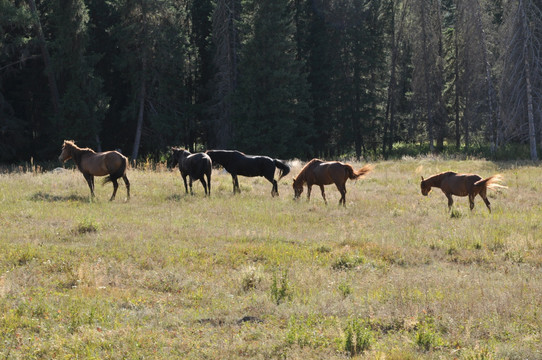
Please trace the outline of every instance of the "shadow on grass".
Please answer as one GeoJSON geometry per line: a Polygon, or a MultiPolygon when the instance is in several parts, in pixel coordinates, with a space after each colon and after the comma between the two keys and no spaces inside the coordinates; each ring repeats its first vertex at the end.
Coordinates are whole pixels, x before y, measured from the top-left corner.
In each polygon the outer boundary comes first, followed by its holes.
{"type": "Polygon", "coordinates": [[[176,202],[185,201],[191,202],[198,201],[208,198],[209,197],[203,194],[194,194],[194,195],[182,193],[183,194],[172,194],[165,197],[165,200],[168,201],[176,202]]]}
{"type": "Polygon", "coordinates": [[[40,191],[34,194],[30,198],[30,200],[34,201],[57,202],[76,201],[89,203],[91,198],[73,194],[66,196],[55,195],[44,193],[40,191]]]}
{"type": "Polygon", "coordinates": [[[166,198],[167,201],[173,201],[177,202],[181,201],[181,199],[185,196],[178,195],[180,194],[171,194],[173,195],[168,195],[166,198]]]}

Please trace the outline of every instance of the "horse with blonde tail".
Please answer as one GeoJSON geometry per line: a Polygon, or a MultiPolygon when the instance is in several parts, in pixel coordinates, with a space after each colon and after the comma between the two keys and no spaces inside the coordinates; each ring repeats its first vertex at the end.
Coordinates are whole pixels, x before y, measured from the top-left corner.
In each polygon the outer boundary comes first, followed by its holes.
{"type": "Polygon", "coordinates": [[[459,174],[450,171],[437,174],[425,179],[421,176],[421,191],[422,195],[427,196],[433,187],[440,188],[448,199],[448,209],[451,210],[453,203],[452,195],[459,196],[469,196],[470,211],[474,209],[474,198],[479,194],[491,214],[491,205],[487,197],[487,189],[508,188],[500,183],[502,180],[502,176],[497,174],[484,179],[478,175],[474,174],[459,174]]]}
{"type": "Polygon", "coordinates": [[[335,184],[341,195],[339,205],[347,206],[345,204],[346,187],[345,184],[348,179],[354,180],[362,177],[372,171],[373,166],[368,164],[356,171],[351,165],[336,161],[330,162],[325,162],[319,159],[313,159],[305,165],[299,174],[294,180],[293,185],[295,199],[298,199],[303,191],[303,185],[307,183],[307,200],[310,200],[311,190],[313,185],[317,185],[321,188],[321,193],[325,203],[328,204],[325,196],[324,185],[335,184]]]}

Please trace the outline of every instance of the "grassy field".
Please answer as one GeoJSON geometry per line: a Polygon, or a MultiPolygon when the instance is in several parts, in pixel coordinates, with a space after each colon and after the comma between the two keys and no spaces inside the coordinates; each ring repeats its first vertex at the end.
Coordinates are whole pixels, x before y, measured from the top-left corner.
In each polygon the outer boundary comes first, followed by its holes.
{"type": "Polygon", "coordinates": [[[214,170],[211,198],[204,197],[201,183],[194,184],[195,196],[185,196],[179,171],[131,169],[132,197],[128,203],[122,181],[115,202],[108,202],[113,187],[97,185],[95,201],[89,201],[89,190],[81,174],[73,170],[40,173],[20,172],[0,175],[0,359],[122,359],[182,358],[187,359],[339,359],[343,358],[396,359],[541,359],[542,351],[542,170],[531,163],[496,163],[480,160],[455,161],[427,158],[375,163],[375,171],[362,180],[347,183],[347,208],[338,207],[339,194],[333,185],[325,188],[329,203],[326,207],[316,187],[310,200],[293,201],[292,177],[300,171],[300,163],[279,184],[280,198],[270,198],[271,184],[262,178],[240,178],[241,194],[233,196],[230,175],[214,170]],[[467,198],[455,198],[454,210],[449,214],[445,197],[437,188],[425,198],[420,194],[419,178],[447,170],[477,173],[484,177],[501,172],[509,189],[490,192],[493,211],[490,215],[479,197],[473,212],[469,211],[467,198]]]}

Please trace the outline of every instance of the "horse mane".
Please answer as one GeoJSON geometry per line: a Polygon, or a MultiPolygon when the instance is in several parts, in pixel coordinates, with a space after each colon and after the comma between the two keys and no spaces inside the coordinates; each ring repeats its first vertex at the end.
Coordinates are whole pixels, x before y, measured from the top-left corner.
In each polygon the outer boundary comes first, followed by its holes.
{"type": "Polygon", "coordinates": [[[73,149],[79,152],[88,152],[95,153],[95,151],[93,149],[89,148],[81,148],[76,145],[74,140],[64,140],[63,147],[63,148],[67,145],[73,149]]]}
{"type": "Polygon", "coordinates": [[[295,180],[294,181],[298,180],[302,180],[305,179],[306,173],[308,169],[313,167],[315,165],[319,164],[323,162],[323,160],[317,158],[313,158],[315,159],[310,160],[301,170],[297,177],[293,179],[295,180]]]}
{"type": "Polygon", "coordinates": [[[431,176],[427,178],[423,179],[423,183],[428,184],[432,184],[436,180],[441,180],[441,178],[451,173],[454,174],[456,173],[449,171],[445,171],[447,172],[442,172],[431,176]]]}

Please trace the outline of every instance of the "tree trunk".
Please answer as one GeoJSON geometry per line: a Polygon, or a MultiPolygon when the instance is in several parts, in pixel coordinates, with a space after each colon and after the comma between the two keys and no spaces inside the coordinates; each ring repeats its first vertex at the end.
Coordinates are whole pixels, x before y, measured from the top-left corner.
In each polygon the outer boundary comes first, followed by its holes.
{"type": "Polygon", "coordinates": [[[500,127],[498,123],[500,118],[500,107],[495,103],[497,103],[490,66],[488,58],[487,41],[486,34],[483,28],[481,10],[479,0],[475,0],[476,24],[481,35],[482,40],[481,42],[483,61],[485,68],[488,101],[490,122],[490,134],[492,150],[494,152],[499,145],[499,137],[497,133],[500,127]]]}
{"type": "Polygon", "coordinates": [[[47,76],[49,85],[52,104],[55,115],[58,115],[60,108],[60,98],[56,81],[53,70],[51,65],[50,56],[46,43],[38,12],[36,8],[35,0],[28,0],[31,11],[36,23],[35,22],[36,29],[38,36],[39,44],[42,54],[45,68],[45,72],[47,76]]]}
{"type": "Polygon", "coordinates": [[[421,5],[421,16],[422,38],[423,59],[425,75],[424,82],[425,80],[425,91],[424,98],[427,118],[429,145],[430,150],[432,153],[435,152],[434,139],[434,123],[433,112],[431,108],[430,89],[430,80],[428,79],[429,75],[428,73],[430,70],[429,61],[428,57],[429,57],[427,27],[425,8],[425,4],[423,2],[421,5]]]}
{"type": "Polygon", "coordinates": [[[140,146],[142,131],[145,110],[146,94],[146,88],[147,66],[147,46],[146,41],[147,33],[146,4],[144,0],[142,2],[142,21],[143,31],[142,38],[143,36],[142,49],[142,62],[141,79],[139,99],[139,106],[136,130],[132,153],[132,161],[136,163],[140,146]]]}
{"type": "Polygon", "coordinates": [[[525,73],[526,91],[527,100],[528,122],[529,139],[531,160],[536,161],[538,160],[537,153],[537,146],[536,142],[534,121],[533,100],[532,90],[531,83],[531,74],[529,60],[529,56],[527,36],[528,28],[527,20],[527,16],[525,10],[524,4],[521,0],[520,3],[522,14],[522,21],[524,40],[523,46],[524,58],[525,73]]]}
{"type": "Polygon", "coordinates": [[[459,89],[458,85],[459,77],[459,47],[457,23],[456,26],[454,30],[454,35],[455,65],[454,69],[455,75],[454,87],[455,97],[454,112],[455,110],[455,129],[456,145],[456,149],[459,150],[461,145],[460,122],[460,108],[459,89]]]}
{"type": "Polygon", "coordinates": [[[142,130],[144,115],[144,108],[146,96],[146,81],[145,77],[146,71],[146,57],[144,56],[142,63],[142,76],[140,92],[139,101],[139,106],[135,137],[134,142],[132,153],[132,161],[135,162],[137,161],[138,153],[140,145],[142,130]]]}

